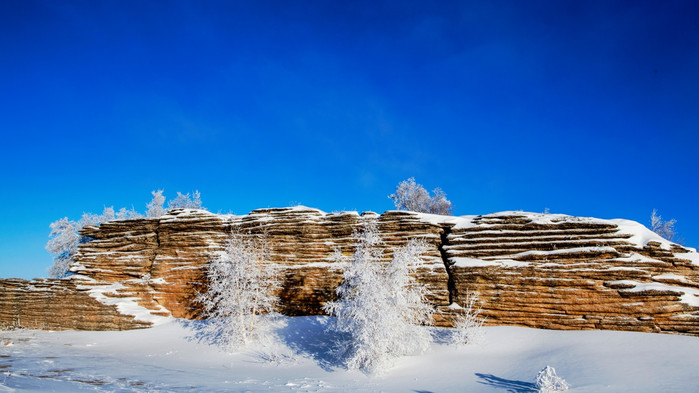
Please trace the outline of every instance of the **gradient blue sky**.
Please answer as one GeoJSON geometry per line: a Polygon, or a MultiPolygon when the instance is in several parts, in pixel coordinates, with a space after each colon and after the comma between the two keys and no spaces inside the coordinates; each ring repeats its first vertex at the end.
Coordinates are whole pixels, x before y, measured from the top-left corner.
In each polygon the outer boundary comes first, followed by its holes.
{"type": "Polygon", "coordinates": [[[41,277],[53,260],[44,249],[51,222],[62,217],[77,219],[84,212],[99,212],[104,206],[145,208],[153,189],[164,189],[166,196],[198,189],[208,210],[244,214],[255,208],[286,206],[299,203],[325,210],[391,210],[389,195],[399,181],[413,176],[428,189],[443,187],[459,215],[519,210],[636,220],[647,224],[653,207],[665,218],[677,218],[677,230],[688,246],[699,246],[697,179],[699,139],[699,4],[695,1],[444,1],[250,1],[52,1],[6,0],[0,2],[0,207],[0,277],[41,277]]]}

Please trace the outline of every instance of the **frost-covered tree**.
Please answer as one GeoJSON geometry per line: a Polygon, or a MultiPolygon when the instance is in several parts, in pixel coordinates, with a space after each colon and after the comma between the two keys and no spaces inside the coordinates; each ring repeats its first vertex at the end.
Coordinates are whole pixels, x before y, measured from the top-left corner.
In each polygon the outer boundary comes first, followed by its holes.
{"type": "Polygon", "coordinates": [[[123,208],[122,208],[117,212],[116,213],[116,219],[119,220],[123,220],[140,218],[144,217],[139,213],[132,207],[131,209],[123,208]]]}
{"type": "Polygon", "coordinates": [[[113,207],[105,207],[102,214],[87,213],[83,213],[83,214],[79,222],[79,227],[81,228],[85,226],[98,225],[104,222],[112,221],[116,219],[116,215],[115,211],[113,207]]]}
{"type": "Polygon", "coordinates": [[[548,365],[538,373],[536,377],[535,385],[539,393],[549,393],[562,392],[568,390],[569,386],[566,381],[557,375],[555,369],[548,365]]]}
{"type": "Polygon", "coordinates": [[[163,195],[163,190],[153,191],[152,192],[153,197],[151,201],[146,205],[147,210],[146,213],[146,217],[151,218],[156,218],[160,217],[165,214],[164,204],[165,202],[165,198],[163,195]]]}
{"type": "Polygon", "coordinates": [[[336,290],[339,300],[326,303],[323,310],[337,317],[332,329],[346,334],[346,338],[339,343],[338,353],[344,360],[346,366],[351,369],[359,369],[370,373],[381,372],[398,356],[424,351],[429,345],[431,338],[429,331],[420,325],[430,323],[433,310],[426,302],[424,288],[418,285],[414,276],[415,270],[421,263],[421,256],[425,249],[425,244],[414,240],[395,252],[392,261],[387,265],[381,261],[382,253],[382,243],[374,220],[366,220],[362,230],[355,234],[357,245],[352,259],[346,266],[343,272],[343,282],[336,290]]]}
{"type": "Polygon", "coordinates": [[[74,261],[75,252],[77,251],[77,247],[81,241],[81,235],[78,234],[79,227],[77,222],[70,220],[66,216],[50,224],[51,231],[49,240],[45,249],[54,255],[54,263],[49,269],[49,273],[50,277],[61,278],[68,275],[70,266],[74,261]]]}
{"type": "Polygon", "coordinates": [[[465,305],[459,310],[450,334],[450,341],[452,345],[461,346],[471,344],[475,344],[481,341],[484,335],[483,326],[484,321],[480,316],[480,309],[478,306],[478,295],[474,293],[467,294],[465,305]]]}
{"type": "Polygon", "coordinates": [[[229,238],[224,251],[209,262],[206,272],[208,290],[198,295],[196,299],[204,305],[204,316],[208,318],[208,323],[197,333],[200,339],[219,346],[228,351],[235,351],[257,339],[268,330],[260,316],[272,312],[277,301],[274,291],[279,285],[277,266],[268,260],[268,249],[266,236],[258,237],[233,232],[229,238]]]}
{"type": "Polygon", "coordinates": [[[651,216],[651,230],[665,239],[670,241],[674,241],[676,234],[674,227],[676,220],[672,219],[668,221],[663,221],[661,216],[657,214],[657,209],[653,209],[651,216]]]}
{"type": "Polygon", "coordinates": [[[70,220],[66,217],[58,220],[50,224],[51,231],[49,235],[50,239],[46,246],[46,250],[54,255],[54,264],[49,269],[49,276],[56,278],[63,278],[70,274],[70,266],[75,260],[75,256],[79,244],[87,242],[90,238],[80,235],[79,232],[84,226],[96,225],[117,219],[113,207],[105,207],[102,214],[84,213],[78,222],[70,220]]]}
{"type": "Polygon", "coordinates": [[[196,209],[202,209],[201,197],[199,191],[194,191],[192,197],[189,193],[183,194],[177,191],[177,197],[169,202],[168,208],[171,209],[181,208],[196,209]]]}
{"type": "Polygon", "coordinates": [[[433,190],[434,196],[430,196],[429,192],[420,184],[416,184],[415,179],[412,177],[399,183],[394,194],[389,195],[389,198],[393,200],[396,209],[427,213],[447,215],[452,215],[452,203],[446,198],[446,194],[439,187],[433,190]]]}

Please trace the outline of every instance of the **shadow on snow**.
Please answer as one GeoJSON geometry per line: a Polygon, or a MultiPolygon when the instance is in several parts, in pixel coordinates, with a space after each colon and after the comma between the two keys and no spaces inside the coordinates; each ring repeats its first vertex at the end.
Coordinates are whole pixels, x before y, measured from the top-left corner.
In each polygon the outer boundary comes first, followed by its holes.
{"type": "Polygon", "coordinates": [[[479,383],[495,388],[504,389],[508,392],[513,393],[538,393],[535,383],[514,380],[510,380],[502,378],[489,374],[476,373],[475,375],[480,378],[479,383]]]}

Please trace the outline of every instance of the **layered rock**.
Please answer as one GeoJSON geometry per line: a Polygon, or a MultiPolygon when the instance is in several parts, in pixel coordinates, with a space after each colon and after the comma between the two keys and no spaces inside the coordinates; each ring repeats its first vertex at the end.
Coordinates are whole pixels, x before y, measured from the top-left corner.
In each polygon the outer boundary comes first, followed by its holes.
{"type": "MultiPolygon", "coordinates": [[[[127,314],[119,323],[74,324],[70,320],[74,307],[63,313],[63,328],[92,329],[118,329],[142,327],[163,317],[196,318],[202,309],[195,299],[197,293],[206,289],[205,269],[208,262],[222,251],[231,232],[246,236],[266,235],[270,260],[281,268],[280,311],[289,315],[322,314],[322,305],[335,297],[335,289],[341,281],[341,266],[337,256],[351,258],[355,245],[354,233],[367,220],[376,220],[385,247],[384,260],[389,261],[393,251],[414,237],[422,238],[429,244],[416,278],[427,288],[429,301],[437,308],[436,324],[449,325],[470,294],[477,294],[487,323],[562,329],[607,329],[676,332],[699,335],[699,258],[696,252],[665,241],[635,222],[516,212],[507,212],[481,216],[452,217],[393,211],[382,214],[349,212],[329,213],[303,207],[256,210],[245,216],[219,215],[197,210],[175,210],[160,218],[116,221],[82,229],[84,235],[95,239],[80,246],[71,280],[52,280],[48,290],[54,298],[75,296],[74,305],[98,303],[110,310],[127,314]]],[[[33,281],[7,285],[8,280],[0,280],[0,293],[26,293],[0,303],[0,323],[7,324],[20,314],[47,314],[35,300],[29,300],[33,281]]],[[[60,321],[49,328],[60,328],[60,321]]]]}
{"type": "Polygon", "coordinates": [[[193,318],[199,315],[201,307],[195,300],[196,293],[205,290],[205,266],[216,254],[222,251],[230,234],[237,233],[246,236],[264,236],[269,247],[269,259],[281,267],[282,283],[278,291],[281,312],[291,315],[309,315],[322,313],[322,305],[334,297],[334,289],[341,281],[341,267],[336,264],[337,253],[349,258],[354,250],[354,233],[362,224],[362,220],[376,220],[386,247],[386,262],[392,255],[392,251],[414,237],[424,238],[431,247],[424,256],[425,266],[420,269],[418,280],[428,288],[428,299],[435,304],[444,306],[449,304],[448,277],[438,248],[443,230],[440,226],[422,221],[413,214],[401,212],[389,212],[380,216],[373,213],[365,213],[363,217],[354,212],[327,213],[314,209],[297,207],[280,209],[261,209],[244,216],[218,215],[204,211],[176,210],[158,220],[144,219],[110,222],[97,227],[84,228],[83,234],[96,239],[81,246],[77,257],[78,265],[71,270],[102,282],[120,282],[126,286],[118,292],[123,296],[141,297],[141,306],[160,311],[160,305],[179,318],[193,318]]]}
{"type": "Polygon", "coordinates": [[[697,253],[666,241],[637,223],[623,220],[602,220],[558,215],[506,212],[472,218],[469,222],[459,222],[449,230],[448,243],[445,248],[454,285],[453,301],[464,305],[470,293],[479,295],[483,314],[491,325],[517,325],[556,329],[609,329],[699,334],[699,261],[697,253]]]}
{"type": "Polygon", "coordinates": [[[30,281],[18,279],[2,279],[0,283],[0,327],[6,327],[51,330],[75,329],[80,330],[118,330],[150,327],[150,323],[137,320],[134,316],[119,312],[117,305],[107,305],[90,296],[88,288],[80,286],[76,280],[43,279],[30,281]]]}

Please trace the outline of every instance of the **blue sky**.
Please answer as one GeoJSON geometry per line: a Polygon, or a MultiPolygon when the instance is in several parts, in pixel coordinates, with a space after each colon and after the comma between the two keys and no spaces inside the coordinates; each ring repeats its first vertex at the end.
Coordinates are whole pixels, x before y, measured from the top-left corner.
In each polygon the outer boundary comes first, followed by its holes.
{"type": "Polygon", "coordinates": [[[695,1],[570,1],[416,1],[251,1],[50,1],[8,0],[0,2],[0,185],[0,277],[42,277],[53,260],[44,248],[52,220],[100,211],[104,206],[145,208],[153,189],[164,189],[166,197],[198,189],[208,210],[243,214],[257,208],[302,204],[326,210],[384,211],[393,208],[388,196],[398,182],[412,176],[427,188],[443,187],[458,215],[520,210],[636,220],[647,224],[653,207],[665,218],[676,218],[678,232],[688,246],[699,246],[699,213],[696,206],[699,133],[699,7],[695,1]]]}

